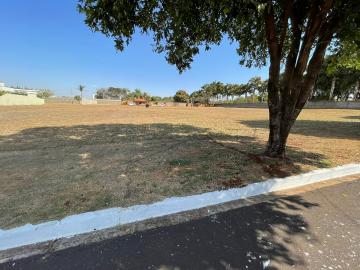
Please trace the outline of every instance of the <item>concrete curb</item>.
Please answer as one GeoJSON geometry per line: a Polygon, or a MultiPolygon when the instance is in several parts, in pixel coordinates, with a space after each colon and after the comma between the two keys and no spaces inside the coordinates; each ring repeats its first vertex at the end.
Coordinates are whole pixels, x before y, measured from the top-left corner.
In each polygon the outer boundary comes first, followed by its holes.
{"type": "Polygon", "coordinates": [[[138,205],[126,208],[113,208],[80,214],[67,217],[59,221],[52,221],[36,225],[29,224],[24,226],[7,230],[0,230],[0,250],[5,250],[48,241],[76,236],[76,235],[89,233],[95,231],[107,229],[121,225],[126,225],[136,222],[193,210],[246,198],[252,197],[263,194],[295,188],[336,178],[360,173],[360,164],[350,164],[329,169],[322,169],[300,175],[280,179],[278,178],[270,179],[266,181],[252,184],[242,188],[236,188],[227,190],[210,192],[191,196],[169,198],[162,201],[147,205],[138,205]]]}

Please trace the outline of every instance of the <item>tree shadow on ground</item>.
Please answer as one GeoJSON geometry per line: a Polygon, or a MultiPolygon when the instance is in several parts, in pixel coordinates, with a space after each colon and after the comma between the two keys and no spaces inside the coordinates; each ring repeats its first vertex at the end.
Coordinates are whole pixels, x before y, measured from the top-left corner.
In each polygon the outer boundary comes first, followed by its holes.
{"type": "Polygon", "coordinates": [[[234,187],[239,187],[273,177],[282,177],[303,171],[303,166],[326,167],[325,158],[322,154],[306,152],[293,148],[288,148],[288,156],[296,158],[296,164],[289,161],[282,162],[261,159],[261,154],[265,146],[251,137],[243,136],[233,136],[221,133],[213,133],[208,130],[187,125],[153,124],[140,125],[130,124],[103,124],[99,125],[84,125],[65,127],[46,127],[26,129],[14,134],[0,137],[0,197],[2,201],[0,208],[0,227],[4,228],[62,218],[71,214],[111,207],[125,207],[136,204],[153,202],[172,196],[181,196],[234,187]]]}
{"type": "Polygon", "coordinates": [[[167,227],[163,227],[116,238],[84,246],[75,247],[65,250],[16,261],[7,264],[1,269],[36,269],[40,270],[51,269],[128,269],[178,270],[191,269],[206,269],[210,270],[245,269],[259,270],[266,269],[286,269],[305,265],[302,254],[297,254],[295,241],[316,241],[311,232],[311,228],[301,213],[319,205],[304,200],[301,196],[289,196],[221,213],[189,222],[167,227]]]}
{"type": "MultiPolygon", "coordinates": [[[[304,120],[298,119],[295,123],[290,133],[308,136],[322,137],[327,138],[352,139],[360,139],[360,122],[356,121],[352,122],[330,121],[322,121],[304,120]]],[[[269,122],[263,120],[247,121],[241,120],[240,123],[248,126],[251,128],[259,128],[268,129],[269,122]]]]}
{"type": "Polygon", "coordinates": [[[353,116],[345,116],[341,118],[347,119],[351,119],[360,120],[360,115],[357,115],[353,116]]]}

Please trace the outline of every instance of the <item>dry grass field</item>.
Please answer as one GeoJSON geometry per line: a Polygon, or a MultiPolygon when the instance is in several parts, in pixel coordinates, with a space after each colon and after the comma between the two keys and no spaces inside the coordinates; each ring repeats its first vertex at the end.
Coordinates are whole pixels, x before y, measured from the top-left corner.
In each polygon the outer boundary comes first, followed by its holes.
{"type": "Polygon", "coordinates": [[[289,137],[288,160],[281,162],[261,157],[267,137],[267,109],[165,107],[132,107],[105,105],[43,105],[45,106],[0,107],[0,228],[8,228],[27,223],[36,223],[46,220],[61,218],[70,214],[110,207],[125,206],[156,201],[171,196],[179,196],[244,185],[276,176],[280,177],[313,169],[333,166],[360,161],[360,110],[304,110],[289,137]]]}

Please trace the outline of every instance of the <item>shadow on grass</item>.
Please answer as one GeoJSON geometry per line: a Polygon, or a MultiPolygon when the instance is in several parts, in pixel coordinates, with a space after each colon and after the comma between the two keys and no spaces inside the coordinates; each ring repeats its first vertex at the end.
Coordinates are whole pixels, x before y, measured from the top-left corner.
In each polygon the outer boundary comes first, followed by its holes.
{"type": "MultiPolygon", "coordinates": [[[[217,159],[222,157],[225,163],[230,156],[244,161],[248,160],[249,155],[261,155],[265,148],[264,144],[248,136],[238,136],[219,133],[212,133],[208,129],[195,127],[187,125],[155,124],[140,125],[128,124],[102,124],[100,125],[84,125],[65,127],[47,127],[26,129],[16,134],[5,136],[0,136],[0,152],[51,150],[70,148],[79,153],[77,161],[81,167],[87,162],[92,162],[91,157],[104,158],[106,152],[99,155],[102,146],[109,146],[119,150],[123,147],[130,148],[121,153],[125,155],[118,164],[139,161],[152,157],[156,160],[156,155],[167,154],[171,153],[170,166],[177,162],[177,156],[181,163],[188,164],[195,157],[191,154],[201,155],[200,159],[209,161],[213,158],[217,159]],[[81,155],[82,151],[91,158],[86,159],[81,155]],[[209,156],[204,156],[203,153],[213,153],[209,156]],[[92,145],[97,149],[91,149],[92,145]]],[[[304,130],[305,134],[309,128],[314,134],[325,134],[336,136],[352,136],[358,136],[360,134],[348,132],[349,129],[358,129],[350,122],[348,127],[331,130],[329,134],[325,130],[325,125],[330,129],[334,129],[340,124],[324,123],[304,123],[300,122],[294,129],[295,133],[304,130]],[[316,126],[319,130],[310,129],[316,126]]],[[[301,165],[312,165],[318,167],[324,167],[325,157],[316,153],[306,152],[290,147],[286,150],[289,157],[294,159],[301,165]]],[[[267,126],[267,121],[240,121],[254,128],[262,128],[267,126]]],[[[301,172],[301,167],[294,167],[294,172],[301,172]]]]}
{"type": "Polygon", "coordinates": [[[43,255],[11,262],[1,269],[19,269],[28,268],[41,270],[50,269],[95,269],[119,269],[123,270],[138,269],[166,270],[185,269],[250,269],[254,270],[271,269],[279,269],[304,266],[303,255],[298,253],[295,243],[299,241],[308,241],[313,238],[309,224],[303,217],[301,213],[319,205],[305,200],[300,196],[289,196],[225,212],[185,223],[167,227],[162,227],[96,243],[47,254],[45,260],[43,255]]]}
{"type": "Polygon", "coordinates": [[[232,187],[237,187],[264,180],[274,176],[281,177],[291,174],[302,172],[304,164],[316,167],[327,167],[325,157],[320,154],[307,152],[292,148],[288,149],[288,155],[297,162],[258,161],[257,154],[261,154],[265,146],[251,137],[212,133],[208,130],[186,125],[154,124],[143,125],[125,124],[103,124],[101,125],[85,125],[65,127],[49,127],[26,129],[16,134],[0,137],[0,196],[2,200],[0,207],[0,228],[7,228],[22,225],[28,222],[35,224],[43,221],[62,218],[68,215],[111,207],[125,207],[136,204],[149,203],[173,196],[183,196],[232,187]]]}
{"type": "MultiPolygon", "coordinates": [[[[243,178],[257,176],[256,181],[271,176],[248,156],[263,152],[264,145],[250,137],[211,133],[207,130],[185,125],[154,124],[144,125],[123,124],[119,125],[106,124],[90,126],[86,125],[67,127],[50,127],[27,129],[13,135],[0,137],[1,168],[0,179],[2,202],[0,209],[0,227],[65,217],[65,215],[114,206],[124,206],[155,201],[170,196],[180,196],[222,188],[218,185],[209,185],[225,179],[239,176],[243,178]],[[14,168],[21,172],[14,178],[14,168]],[[130,175],[124,179],[121,174],[130,175]],[[11,193],[11,186],[17,191],[11,193]],[[10,188],[4,184],[9,182],[10,188]]],[[[68,249],[51,254],[21,260],[0,266],[1,269],[76,269],[91,269],[95,266],[105,269],[261,269],[271,261],[271,266],[265,269],[281,269],[273,265],[303,265],[302,259],[291,247],[294,237],[304,237],[310,233],[308,225],[301,215],[303,210],[316,206],[298,196],[292,196],[252,206],[241,208],[191,222],[122,237],[95,244],[68,249]]],[[[322,155],[304,152],[297,149],[289,149],[289,155],[296,158],[300,164],[291,164],[292,172],[301,171],[301,165],[324,166],[322,155]]]]}
{"type": "MultiPolygon", "coordinates": [[[[322,121],[304,120],[298,119],[300,120],[296,120],[295,124],[291,130],[291,133],[309,136],[321,137],[328,138],[351,139],[360,139],[360,122],[352,122],[330,121],[322,121]]],[[[245,121],[241,120],[240,123],[248,126],[251,128],[261,128],[268,129],[268,121],[259,120],[251,121],[245,121]]],[[[355,119],[354,117],[350,119],[355,119]]]]}
{"type": "Polygon", "coordinates": [[[345,116],[342,118],[347,119],[351,119],[360,120],[360,115],[355,115],[357,116],[345,116]]]}

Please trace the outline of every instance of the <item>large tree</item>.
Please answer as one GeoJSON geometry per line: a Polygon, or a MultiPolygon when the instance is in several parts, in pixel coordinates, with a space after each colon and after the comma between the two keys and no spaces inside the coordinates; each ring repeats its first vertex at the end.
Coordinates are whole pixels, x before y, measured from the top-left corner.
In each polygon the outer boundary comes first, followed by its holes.
{"type": "Polygon", "coordinates": [[[269,61],[268,98],[270,129],[266,154],[275,157],[284,157],[286,143],[291,127],[309,98],[317,76],[320,70],[325,53],[331,42],[336,48],[338,40],[354,39],[353,31],[359,31],[359,20],[360,0],[280,0],[276,1],[256,0],[152,0],[79,0],[79,10],[86,15],[85,22],[91,28],[113,38],[117,49],[122,50],[129,42],[137,29],[144,33],[153,32],[156,52],[165,53],[168,62],[175,65],[180,72],[190,67],[193,58],[203,47],[206,51],[213,45],[218,45],[224,37],[239,43],[237,51],[240,57],[240,63],[249,66],[265,66],[269,61]],[[280,72],[283,68],[284,78],[280,81],[280,72]]]}
{"type": "Polygon", "coordinates": [[[178,90],[174,96],[173,98],[175,102],[180,102],[185,103],[189,102],[190,97],[188,93],[184,90],[178,90]]]}
{"type": "MultiPolygon", "coordinates": [[[[326,57],[323,63],[322,68],[316,81],[313,92],[313,98],[320,100],[323,99],[328,99],[332,100],[336,97],[336,100],[342,100],[346,101],[349,97],[353,97],[354,99],[358,99],[359,93],[360,69],[358,70],[353,66],[343,65],[333,58],[338,58],[334,55],[326,57]]],[[[354,60],[350,58],[351,62],[354,60]]]]}
{"type": "Polygon", "coordinates": [[[95,97],[98,99],[118,99],[122,100],[127,98],[127,96],[130,91],[129,89],[125,88],[111,87],[107,87],[109,88],[102,88],[97,90],[96,95],[95,97]]]}

